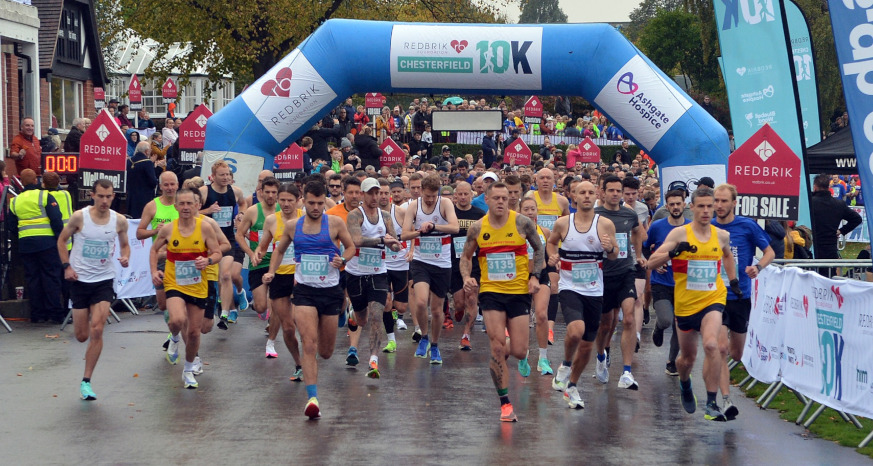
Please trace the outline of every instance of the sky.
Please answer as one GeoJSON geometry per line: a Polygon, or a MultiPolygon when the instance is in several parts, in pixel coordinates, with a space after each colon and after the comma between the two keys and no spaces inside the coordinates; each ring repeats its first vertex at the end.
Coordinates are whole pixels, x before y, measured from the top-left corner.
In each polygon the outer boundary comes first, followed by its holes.
{"type": "MultiPolygon", "coordinates": [[[[559,3],[563,11],[567,14],[569,23],[629,22],[628,17],[631,11],[640,4],[640,0],[610,0],[606,1],[596,0],[560,0],[559,3]]],[[[509,7],[512,11],[507,11],[508,15],[513,21],[517,21],[520,11],[516,4],[509,7]]]]}

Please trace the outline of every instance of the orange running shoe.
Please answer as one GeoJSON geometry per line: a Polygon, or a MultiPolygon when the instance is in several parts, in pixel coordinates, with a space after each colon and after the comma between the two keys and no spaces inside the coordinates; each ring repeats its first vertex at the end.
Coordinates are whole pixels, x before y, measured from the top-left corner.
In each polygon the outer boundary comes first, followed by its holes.
{"type": "Polygon", "coordinates": [[[511,403],[509,403],[501,406],[501,411],[500,422],[517,422],[517,418],[512,407],[511,403]]]}
{"type": "Polygon", "coordinates": [[[451,318],[452,317],[446,316],[442,326],[444,330],[445,329],[451,329],[455,326],[454,325],[451,318]]]}
{"type": "Polygon", "coordinates": [[[548,338],[548,344],[550,345],[554,345],[554,333],[552,329],[549,329],[548,338]]]}
{"type": "Polygon", "coordinates": [[[465,351],[471,351],[472,349],[470,341],[468,335],[464,335],[461,340],[459,347],[460,350],[465,351]]]}

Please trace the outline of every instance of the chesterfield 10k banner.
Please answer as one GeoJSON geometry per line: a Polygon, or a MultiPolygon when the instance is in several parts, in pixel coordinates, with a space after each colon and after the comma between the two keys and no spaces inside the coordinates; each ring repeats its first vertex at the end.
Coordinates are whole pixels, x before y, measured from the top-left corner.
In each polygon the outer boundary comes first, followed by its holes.
{"type": "Polygon", "coordinates": [[[770,267],[763,270],[753,285],[753,305],[743,362],[749,372],[754,378],[766,382],[778,381],[780,370],[782,383],[815,401],[840,411],[866,417],[873,417],[873,310],[873,283],[850,280],[831,280],[812,272],[790,267],[780,269],[770,267]]]}

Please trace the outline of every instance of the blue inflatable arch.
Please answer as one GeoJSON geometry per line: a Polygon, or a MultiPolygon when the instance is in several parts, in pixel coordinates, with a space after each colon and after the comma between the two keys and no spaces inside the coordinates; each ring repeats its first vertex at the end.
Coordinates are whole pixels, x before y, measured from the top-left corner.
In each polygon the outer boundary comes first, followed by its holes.
{"type": "Polygon", "coordinates": [[[730,141],[724,128],[609,24],[524,25],[398,23],[335,19],[327,21],[298,47],[207,122],[204,169],[220,157],[235,163],[237,182],[252,188],[258,170],[271,167],[273,157],[301,136],[326,113],[349,95],[366,92],[439,94],[487,93],[497,95],[576,95],[584,97],[642,147],[661,166],[662,188],[675,179],[692,182],[706,174],[718,182],[724,182],[730,141]],[[350,30],[367,41],[351,48],[347,40],[350,30]]]}

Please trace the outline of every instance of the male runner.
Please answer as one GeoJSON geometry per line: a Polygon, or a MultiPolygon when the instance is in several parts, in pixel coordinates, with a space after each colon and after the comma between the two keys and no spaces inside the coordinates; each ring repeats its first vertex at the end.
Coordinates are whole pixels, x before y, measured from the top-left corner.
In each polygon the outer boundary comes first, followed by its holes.
{"type": "Polygon", "coordinates": [[[126,218],[109,209],[115,197],[112,182],[102,178],[92,185],[91,197],[95,206],[88,206],[73,213],[58,239],[58,251],[64,270],[64,279],[76,283],[71,288],[74,328],[77,340],[81,342],[89,341],[85,356],[85,370],[80,387],[81,399],[91,401],[97,397],[91,386],[91,376],[103,349],[103,328],[109,314],[110,305],[115,296],[114,285],[116,274],[112,259],[117,238],[121,248],[118,262],[125,268],[129,266],[130,248],[127,234],[128,223],[126,218]],[[74,241],[72,251],[67,251],[67,241],[72,237],[74,241]]]}
{"type": "MultiPolygon", "coordinates": [[[[338,204],[333,207],[326,210],[325,214],[339,217],[345,223],[350,212],[358,208],[361,198],[360,181],[356,178],[352,176],[347,176],[343,182],[343,202],[338,204]]],[[[347,354],[346,363],[351,366],[355,366],[360,362],[357,353],[357,348],[360,337],[360,330],[354,320],[354,313],[348,316],[350,346],[347,354]]],[[[343,267],[340,268],[340,286],[345,292],[346,288],[346,274],[343,267]]],[[[346,318],[347,318],[345,305],[343,308],[344,312],[341,316],[339,322],[341,327],[345,326],[346,318]]],[[[344,252],[341,244],[340,251],[344,252]]]]}
{"type": "MultiPolygon", "coordinates": [[[[401,241],[399,250],[395,252],[389,249],[386,253],[386,258],[385,262],[391,291],[385,308],[391,310],[391,316],[383,316],[383,323],[389,341],[383,349],[383,352],[390,353],[396,352],[397,346],[394,329],[405,330],[407,327],[400,316],[406,312],[409,292],[409,279],[408,275],[409,263],[406,259],[408,252],[408,241],[401,241]]],[[[402,193],[404,189],[402,182],[398,181],[393,182],[387,187],[380,182],[380,208],[389,213],[396,234],[398,238],[401,232],[405,209],[399,206],[403,199],[402,193]]]]}
{"type": "Polygon", "coordinates": [[[172,336],[167,352],[167,360],[172,364],[176,364],[178,353],[179,333],[186,328],[186,361],[183,373],[184,388],[195,389],[199,386],[194,376],[195,360],[199,347],[202,321],[208,293],[207,282],[204,277],[204,269],[221,259],[221,252],[215,232],[209,227],[203,227],[203,219],[197,217],[197,198],[191,190],[183,189],[176,193],[176,208],[179,212],[179,218],[160,230],[153,244],[150,256],[150,263],[153,281],[156,285],[162,281],[167,294],[167,304],[169,315],[168,325],[172,336]],[[166,269],[163,273],[157,269],[157,254],[163,246],[167,246],[167,262],[166,269]]]}
{"type": "MultiPolygon", "coordinates": [[[[639,180],[631,176],[626,176],[622,181],[622,199],[625,206],[635,211],[641,230],[643,236],[643,240],[645,240],[649,226],[648,217],[648,207],[638,199],[639,187],[640,185],[639,180]]],[[[649,321],[648,308],[644,309],[644,293],[646,288],[647,274],[647,270],[637,262],[635,265],[635,288],[636,296],[633,309],[635,327],[637,343],[636,342],[635,352],[639,352],[642,326],[649,321]]],[[[645,257],[640,250],[634,249],[632,252],[635,257],[645,257]]]]}
{"type": "Polygon", "coordinates": [[[651,257],[646,266],[653,270],[671,261],[675,282],[675,305],[676,325],[680,331],[679,338],[680,354],[676,361],[679,374],[680,395],[683,408],[690,414],[695,412],[697,401],[692,389],[690,375],[697,355],[698,334],[702,337],[705,356],[703,368],[703,375],[707,396],[704,418],[708,420],[726,421],[726,417],[719,408],[716,399],[726,348],[720,349],[718,343],[726,297],[726,289],[720,272],[722,268],[726,269],[731,288],[738,297],[743,295],[736,277],[736,269],[730,246],[730,233],[711,224],[714,202],[714,193],[709,187],[700,187],[691,195],[693,217],[692,223],[671,231],[661,246],[651,257]]]}
{"type": "Polygon", "coordinates": [[[306,215],[298,219],[292,219],[287,222],[274,250],[268,273],[264,278],[269,282],[278,269],[289,245],[293,244],[295,261],[295,283],[293,293],[294,319],[301,337],[303,352],[303,373],[308,399],[303,413],[312,420],[321,417],[317,393],[317,373],[316,350],[321,359],[329,359],[333,353],[338,325],[338,317],[343,305],[344,293],[339,284],[339,268],[354,256],[356,249],[344,221],[340,217],[323,214],[326,195],[324,182],[319,181],[309,181],[304,188],[304,204],[306,215]],[[344,254],[340,255],[337,241],[345,247],[344,254]]]}
{"type": "MultiPolygon", "coordinates": [[[[478,220],[484,216],[485,212],[477,207],[471,205],[472,195],[472,188],[470,184],[464,181],[459,181],[454,191],[455,213],[459,223],[459,232],[452,235],[453,247],[451,286],[450,290],[453,295],[454,315],[456,321],[461,322],[464,318],[464,331],[459,346],[462,351],[471,351],[470,334],[473,324],[478,313],[478,308],[476,300],[478,292],[478,285],[466,287],[460,272],[460,264],[461,258],[467,238],[468,229],[478,220]]],[[[478,282],[480,275],[480,271],[478,261],[472,261],[470,276],[478,282]]]]}
{"type": "MultiPolygon", "coordinates": [[[[252,308],[263,320],[267,320],[269,312],[268,293],[267,286],[261,281],[269,266],[270,252],[265,252],[264,258],[257,258],[255,253],[264,230],[264,223],[266,219],[275,215],[279,210],[278,199],[279,183],[276,178],[269,177],[260,182],[258,203],[246,209],[235,235],[236,242],[250,260],[248,279],[253,298],[252,308]]],[[[268,337],[265,350],[266,358],[278,358],[275,348],[275,341],[279,328],[279,322],[271,318],[268,328],[268,337]]]]}
{"type": "MultiPolygon", "coordinates": [[[[671,263],[669,262],[651,272],[651,287],[656,319],[655,327],[652,334],[652,341],[657,348],[663,346],[664,332],[667,328],[672,327],[672,333],[667,363],[665,369],[666,374],[673,376],[678,376],[675,361],[679,352],[678,331],[675,324],[674,307],[674,289],[675,285],[671,263]]],[[[674,190],[666,193],[665,198],[665,205],[669,213],[668,217],[653,221],[648,231],[648,236],[643,245],[644,251],[650,251],[655,250],[661,246],[670,232],[675,228],[691,222],[684,216],[686,192],[682,190],[674,190]]]]}
{"type": "Polygon", "coordinates": [[[604,288],[603,257],[615,259],[618,255],[618,249],[615,245],[615,227],[609,219],[596,214],[593,206],[598,192],[592,182],[584,181],[578,184],[575,191],[577,212],[559,219],[549,237],[546,247],[550,265],[559,268],[559,297],[567,328],[564,345],[564,359],[552,381],[552,386],[555,390],[562,391],[564,400],[574,409],[583,409],[584,405],[576,385],[590,358],[591,352],[601,320],[604,288]]]}
{"type": "Polygon", "coordinates": [[[258,176],[256,188],[255,192],[252,193],[252,195],[246,197],[246,205],[250,206],[250,207],[260,202],[259,198],[258,193],[262,188],[262,183],[265,179],[274,177],[274,173],[269,170],[262,170],[258,176]]]}
{"type": "Polygon", "coordinates": [[[246,207],[245,199],[240,188],[232,185],[233,179],[229,165],[223,159],[214,163],[212,167],[212,184],[199,188],[201,196],[204,200],[200,213],[209,216],[215,220],[232,246],[231,251],[224,254],[219,263],[219,273],[220,297],[222,310],[218,327],[224,330],[228,329],[227,324],[236,322],[239,310],[247,307],[241,274],[242,266],[245,255],[236,240],[234,232],[234,222],[240,212],[245,211],[246,207]],[[242,301],[237,307],[233,307],[235,297],[242,301]],[[237,291],[235,296],[234,285],[237,291]]]}
{"type": "Polygon", "coordinates": [[[642,242],[645,232],[639,223],[636,213],[629,208],[620,205],[622,194],[622,182],[617,176],[609,175],[602,179],[602,198],[601,206],[595,208],[595,213],[612,221],[615,228],[616,247],[619,255],[615,260],[607,259],[603,264],[604,285],[603,296],[603,310],[597,338],[597,363],[595,376],[602,383],[607,383],[609,378],[607,355],[607,349],[617,323],[617,310],[623,311],[623,329],[621,337],[621,346],[623,362],[623,371],[618,383],[619,388],[638,390],[638,385],[631,372],[636,343],[636,330],[633,309],[636,297],[635,280],[635,264],[645,265],[645,259],[641,256],[635,260],[631,249],[631,245],[637,251],[642,251],[642,242]]]}
{"type": "MultiPolygon", "coordinates": [[[[716,217],[711,223],[717,227],[727,231],[730,235],[731,250],[736,266],[737,276],[743,296],[737,296],[728,288],[722,326],[719,335],[719,347],[729,346],[729,354],[735,361],[741,361],[743,353],[751,308],[751,279],[757,277],[759,271],[768,266],[775,257],[775,252],[769,244],[770,240],[766,232],[751,218],[735,215],[737,192],[735,186],[727,184],[717,186],[714,192],[714,202],[716,217]],[[758,264],[752,265],[755,256],[756,248],[764,253],[758,264]]],[[[734,420],[738,414],[738,409],[729,399],[730,375],[726,359],[721,366],[720,386],[723,397],[724,414],[728,420],[734,420]]],[[[723,272],[722,280],[727,279],[723,272]]]]}
{"type": "MultiPolygon", "coordinates": [[[[289,244],[276,270],[275,274],[265,273],[262,279],[265,284],[269,284],[269,295],[273,312],[283,332],[284,341],[295,363],[295,370],[289,379],[297,382],[302,381],[302,368],[296,331],[293,315],[293,308],[290,303],[290,297],[293,291],[294,275],[296,269],[293,244],[289,244]]],[[[294,183],[284,183],[278,189],[278,203],[281,210],[277,214],[267,217],[264,223],[261,239],[255,254],[256,259],[252,262],[257,266],[264,262],[269,270],[270,264],[267,260],[282,236],[288,221],[302,217],[304,212],[297,208],[299,196],[299,191],[294,183]]]]}
{"type": "Polygon", "coordinates": [[[413,257],[410,268],[414,294],[411,299],[422,333],[415,356],[424,359],[430,351],[431,364],[443,364],[438,345],[440,330],[440,322],[443,316],[443,302],[449,289],[451,280],[451,235],[459,230],[459,225],[451,199],[439,197],[440,179],[437,175],[429,175],[421,181],[421,198],[410,201],[403,225],[401,240],[414,239],[413,257]],[[428,297],[430,301],[432,321],[429,335],[427,315],[428,297]]]}
{"type": "Polygon", "coordinates": [[[479,299],[488,333],[491,351],[490,372],[501,403],[501,422],[516,422],[517,418],[508,397],[509,376],[506,361],[510,354],[520,360],[526,360],[529,340],[528,319],[531,294],[535,294],[540,287],[538,277],[543,268],[543,246],[537,233],[536,225],[528,218],[508,209],[509,191],[503,182],[495,182],[486,189],[486,199],[489,209],[486,215],[469,227],[460,266],[466,292],[470,293],[479,288],[479,299]],[[481,273],[481,285],[472,274],[472,260],[475,253],[478,257],[481,273]],[[534,260],[531,268],[526,251],[528,243],[534,250],[534,260]],[[504,335],[508,329],[510,337],[509,348],[504,335]]]}
{"type": "MultiPolygon", "coordinates": [[[[155,198],[144,207],[140,222],[136,231],[136,239],[143,240],[156,236],[161,226],[179,217],[174,205],[176,192],[179,188],[177,175],[171,171],[164,171],[159,178],[161,195],[155,198]]],[[[166,296],[162,284],[156,287],[156,297],[158,309],[166,312],[166,296]]],[[[166,263],[166,251],[159,251],[158,269],[163,271],[166,263]]]]}
{"type": "Polygon", "coordinates": [[[358,208],[348,214],[346,224],[356,248],[355,256],[350,260],[345,269],[347,274],[346,287],[359,327],[368,326],[370,333],[370,352],[368,377],[379,378],[378,355],[381,344],[381,330],[378,323],[384,323],[385,314],[391,314],[385,308],[389,288],[385,257],[385,248],[398,252],[401,246],[395,236],[394,227],[389,218],[390,214],[379,208],[380,185],[378,179],[366,178],[361,185],[363,200],[358,208]]]}

